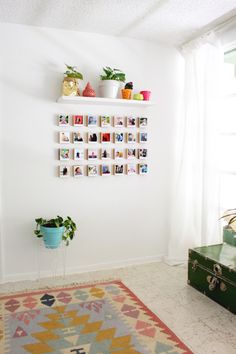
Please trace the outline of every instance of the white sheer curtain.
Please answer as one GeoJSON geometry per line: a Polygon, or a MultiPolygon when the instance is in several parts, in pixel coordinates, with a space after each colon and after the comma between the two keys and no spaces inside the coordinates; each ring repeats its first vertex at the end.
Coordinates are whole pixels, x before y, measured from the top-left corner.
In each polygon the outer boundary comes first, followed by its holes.
{"type": "Polygon", "coordinates": [[[217,171],[217,121],[220,87],[220,75],[223,62],[223,53],[215,34],[211,33],[183,47],[183,54],[185,61],[185,77],[183,111],[178,118],[177,125],[178,129],[176,136],[175,161],[173,168],[173,175],[174,185],[171,202],[170,223],[170,236],[166,261],[170,264],[177,264],[186,260],[188,256],[188,248],[210,244],[220,243],[219,214],[219,177],[217,171]]]}

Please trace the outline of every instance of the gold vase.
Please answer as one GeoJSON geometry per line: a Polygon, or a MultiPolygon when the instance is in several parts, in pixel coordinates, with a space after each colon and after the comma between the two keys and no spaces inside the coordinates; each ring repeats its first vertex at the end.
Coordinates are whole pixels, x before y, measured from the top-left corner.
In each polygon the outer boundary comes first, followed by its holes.
{"type": "Polygon", "coordinates": [[[77,79],[68,77],[65,77],[63,81],[62,94],[62,95],[67,96],[77,96],[78,94],[78,92],[77,79]]]}

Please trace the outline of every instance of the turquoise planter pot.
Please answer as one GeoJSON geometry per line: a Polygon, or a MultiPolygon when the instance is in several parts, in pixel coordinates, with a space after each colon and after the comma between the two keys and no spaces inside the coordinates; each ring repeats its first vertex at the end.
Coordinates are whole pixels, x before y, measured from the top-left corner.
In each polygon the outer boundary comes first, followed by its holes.
{"type": "Polygon", "coordinates": [[[53,228],[42,226],[40,226],[40,229],[43,236],[43,238],[45,245],[46,248],[54,249],[59,247],[62,241],[62,236],[64,232],[64,226],[57,228],[53,228]]]}

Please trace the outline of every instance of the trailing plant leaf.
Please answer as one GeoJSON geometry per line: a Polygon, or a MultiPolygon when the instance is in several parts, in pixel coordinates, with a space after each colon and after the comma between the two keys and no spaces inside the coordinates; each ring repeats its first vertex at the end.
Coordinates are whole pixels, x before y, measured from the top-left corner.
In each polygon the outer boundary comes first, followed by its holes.
{"type": "Polygon", "coordinates": [[[42,226],[56,228],[64,226],[64,232],[62,238],[66,245],[68,246],[70,241],[74,238],[75,233],[77,229],[76,223],[68,216],[65,220],[60,216],[55,217],[57,218],[47,220],[42,218],[39,218],[35,219],[36,223],[36,229],[34,230],[34,234],[38,237],[43,237],[43,236],[40,231],[40,226],[42,226]]]}

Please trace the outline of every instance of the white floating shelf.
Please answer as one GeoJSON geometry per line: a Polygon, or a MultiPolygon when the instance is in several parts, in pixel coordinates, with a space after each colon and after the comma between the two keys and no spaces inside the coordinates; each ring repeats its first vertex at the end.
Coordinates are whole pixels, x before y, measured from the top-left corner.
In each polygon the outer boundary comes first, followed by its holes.
{"type": "Polygon", "coordinates": [[[128,100],[124,99],[117,99],[105,98],[97,97],[91,98],[93,97],[73,96],[60,96],[57,101],[58,103],[69,104],[79,104],[100,105],[111,105],[116,106],[114,105],[123,106],[128,106],[147,107],[152,106],[156,104],[155,102],[151,101],[128,100]]]}

